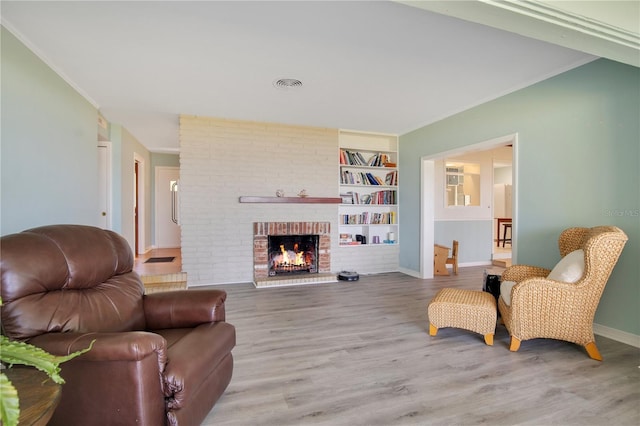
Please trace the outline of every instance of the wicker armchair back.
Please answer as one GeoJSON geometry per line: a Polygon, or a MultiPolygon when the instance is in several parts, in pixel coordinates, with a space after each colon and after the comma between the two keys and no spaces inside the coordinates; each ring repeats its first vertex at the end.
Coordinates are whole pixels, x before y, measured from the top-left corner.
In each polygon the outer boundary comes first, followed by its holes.
{"type": "Polygon", "coordinates": [[[593,321],[598,304],[605,286],[628,238],[622,230],[614,226],[599,226],[591,228],[570,228],[563,231],[559,238],[559,247],[562,257],[581,248],[584,252],[584,273],[576,283],[567,283],[546,278],[550,270],[534,266],[516,265],[506,269],[502,276],[504,281],[513,281],[517,283],[511,290],[511,302],[509,306],[501,296],[498,301],[498,307],[505,325],[511,336],[510,350],[517,351],[521,341],[537,338],[549,338],[572,342],[585,347],[590,358],[602,361],[602,358],[596,346],[593,331],[593,321]]]}

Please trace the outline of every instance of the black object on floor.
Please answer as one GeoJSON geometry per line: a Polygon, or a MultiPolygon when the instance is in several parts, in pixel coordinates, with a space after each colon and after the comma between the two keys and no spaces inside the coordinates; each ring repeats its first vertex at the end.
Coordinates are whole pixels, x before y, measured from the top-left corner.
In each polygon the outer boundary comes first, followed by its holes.
{"type": "Polygon", "coordinates": [[[359,280],[359,275],[357,272],[353,271],[342,271],[338,274],[338,278],[339,280],[350,281],[355,281],[359,280]]]}
{"type": "Polygon", "coordinates": [[[164,263],[171,262],[176,258],[174,257],[152,257],[148,259],[143,263],[164,263]]]}

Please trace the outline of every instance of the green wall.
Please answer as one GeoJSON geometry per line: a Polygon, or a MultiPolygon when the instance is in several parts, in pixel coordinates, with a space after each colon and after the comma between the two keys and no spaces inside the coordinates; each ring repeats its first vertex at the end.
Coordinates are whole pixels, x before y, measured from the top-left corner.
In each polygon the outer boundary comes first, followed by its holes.
{"type": "Polygon", "coordinates": [[[400,206],[400,256],[401,268],[419,271],[420,187],[420,158],[515,133],[519,134],[516,160],[517,212],[514,223],[518,247],[518,262],[552,268],[559,259],[557,239],[561,230],[573,226],[617,225],[627,233],[629,240],[606,288],[596,315],[596,323],[640,336],[640,316],[638,306],[640,299],[640,135],[640,69],[611,61],[601,59],[404,135],[400,139],[400,167],[402,171],[400,206]]]}
{"type": "Polygon", "coordinates": [[[2,26],[1,31],[1,197],[1,234],[18,232],[31,227],[54,223],[73,223],[94,225],[98,223],[97,169],[97,110],[2,26]]]}
{"type": "Polygon", "coordinates": [[[98,110],[6,29],[1,27],[1,153],[0,233],[3,235],[46,224],[65,223],[98,225],[98,208],[97,139],[110,140],[112,147],[112,200],[113,206],[112,229],[125,237],[133,247],[134,235],[133,204],[133,173],[134,155],[138,155],[145,163],[144,177],[145,187],[145,239],[140,246],[147,248],[151,246],[151,160],[149,151],[132,135],[119,124],[109,123],[108,132],[98,127],[98,110]]]}

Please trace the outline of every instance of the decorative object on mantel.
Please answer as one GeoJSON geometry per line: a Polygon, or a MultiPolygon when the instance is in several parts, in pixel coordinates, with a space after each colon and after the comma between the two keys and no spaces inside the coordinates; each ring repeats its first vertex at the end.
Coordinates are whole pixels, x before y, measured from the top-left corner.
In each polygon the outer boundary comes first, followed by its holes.
{"type": "Polygon", "coordinates": [[[342,198],[336,197],[288,197],[273,197],[251,196],[239,196],[239,203],[299,203],[322,204],[339,204],[342,202],[342,198]]]}
{"type": "Polygon", "coordinates": [[[284,197],[284,190],[280,189],[279,188],[276,192],[276,196],[279,197],[284,197]]]}
{"type": "Polygon", "coordinates": [[[308,197],[308,195],[306,191],[306,189],[302,189],[297,195],[302,198],[304,198],[308,197]]]}

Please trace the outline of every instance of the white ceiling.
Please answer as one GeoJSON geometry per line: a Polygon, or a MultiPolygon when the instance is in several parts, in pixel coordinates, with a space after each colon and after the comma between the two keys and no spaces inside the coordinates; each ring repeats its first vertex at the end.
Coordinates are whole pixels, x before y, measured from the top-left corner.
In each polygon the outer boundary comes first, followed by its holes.
{"type": "Polygon", "coordinates": [[[183,114],[402,134],[593,60],[597,56],[509,32],[423,9],[431,2],[418,2],[418,8],[395,2],[225,2],[215,1],[27,2],[2,1],[2,23],[95,105],[110,122],[121,124],[152,152],[178,151],[178,115],[183,114]],[[304,85],[299,91],[276,89],[272,83],[279,78],[298,78],[304,85]]]}

